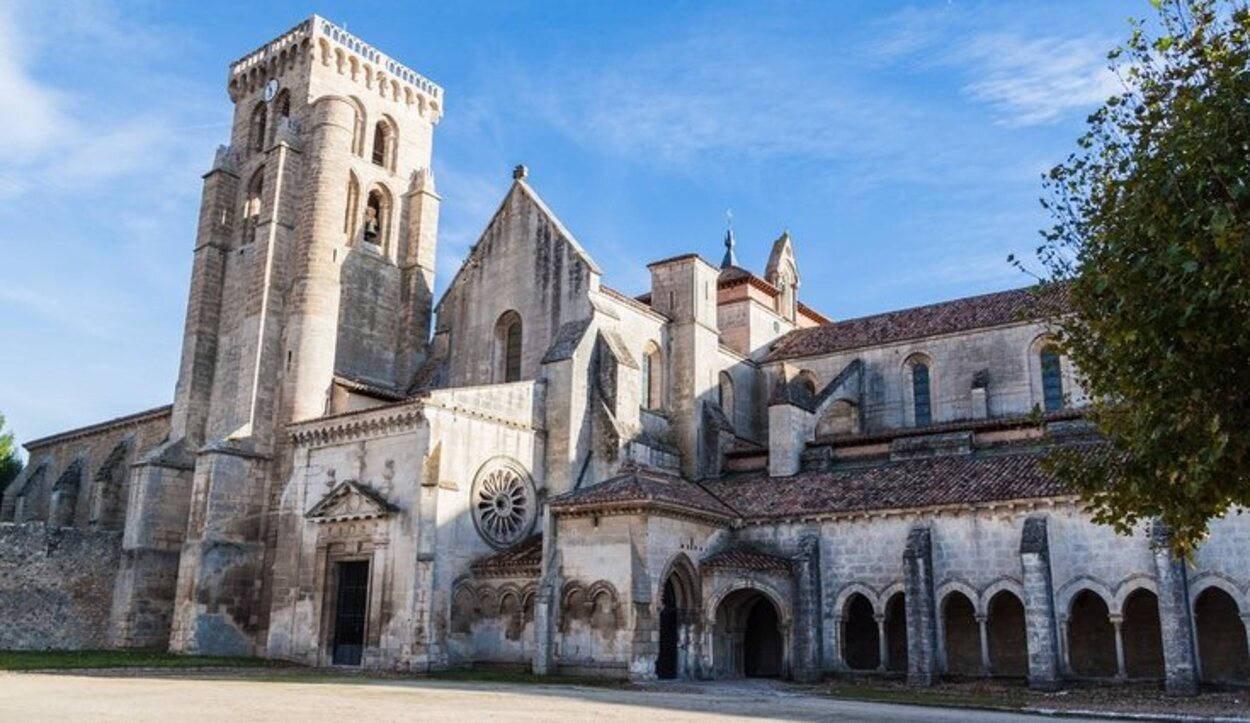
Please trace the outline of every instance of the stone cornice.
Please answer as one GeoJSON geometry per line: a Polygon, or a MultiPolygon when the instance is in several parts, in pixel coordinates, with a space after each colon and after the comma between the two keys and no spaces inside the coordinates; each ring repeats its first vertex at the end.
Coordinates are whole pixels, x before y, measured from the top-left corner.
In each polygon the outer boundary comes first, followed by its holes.
{"type": "Polygon", "coordinates": [[[523,431],[543,431],[531,424],[490,414],[465,406],[441,403],[434,396],[423,400],[423,406],[446,411],[454,415],[475,419],[523,431]]]}
{"type": "Polygon", "coordinates": [[[1038,509],[1076,505],[1080,503],[1079,495],[993,501],[910,508],[906,507],[810,514],[806,515],[746,518],[739,522],[739,527],[784,524],[800,524],[818,522],[849,522],[898,517],[955,515],[980,512],[1026,512],[1038,509]]]}
{"type": "Polygon", "coordinates": [[[592,503],[551,508],[552,515],[565,518],[582,517],[604,517],[654,514],[658,513],[662,516],[683,519],[725,527],[734,526],[735,520],[731,517],[672,503],[649,500],[592,503]]]}
{"type": "Polygon", "coordinates": [[[374,408],[345,413],[294,424],[289,426],[290,441],[299,446],[321,445],[416,429],[425,421],[424,400],[413,402],[405,402],[379,408],[374,408]]]}

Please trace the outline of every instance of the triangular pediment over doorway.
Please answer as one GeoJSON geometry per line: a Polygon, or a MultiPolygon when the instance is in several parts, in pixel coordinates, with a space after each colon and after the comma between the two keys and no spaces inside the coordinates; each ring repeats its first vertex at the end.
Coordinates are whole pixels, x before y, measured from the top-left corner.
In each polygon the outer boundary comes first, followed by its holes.
{"type": "Polygon", "coordinates": [[[349,480],[338,484],[308,511],[304,517],[314,522],[334,522],[370,519],[388,516],[396,511],[396,507],[391,504],[379,493],[366,485],[349,480]]]}

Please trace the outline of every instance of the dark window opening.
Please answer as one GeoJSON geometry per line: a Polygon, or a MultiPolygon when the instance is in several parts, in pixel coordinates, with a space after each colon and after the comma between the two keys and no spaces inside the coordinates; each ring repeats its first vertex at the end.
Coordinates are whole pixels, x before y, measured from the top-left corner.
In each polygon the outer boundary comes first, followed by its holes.
{"type": "Polygon", "coordinates": [[[914,422],[916,426],[929,426],[932,421],[929,366],[923,363],[917,363],[912,366],[912,381],[914,401],[914,422]]]}
{"type": "Polygon", "coordinates": [[[505,357],[504,382],[510,382],[520,381],[521,376],[522,330],[521,322],[518,318],[508,326],[505,333],[505,357]]]}
{"type": "Polygon", "coordinates": [[[1060,355],[1054,347],[1049,346],[1042,349],[1040,353],[1044,407],[1045,411],[1056,411],[1062,409],[1064,405],[1064,394],[1060,355]]]}

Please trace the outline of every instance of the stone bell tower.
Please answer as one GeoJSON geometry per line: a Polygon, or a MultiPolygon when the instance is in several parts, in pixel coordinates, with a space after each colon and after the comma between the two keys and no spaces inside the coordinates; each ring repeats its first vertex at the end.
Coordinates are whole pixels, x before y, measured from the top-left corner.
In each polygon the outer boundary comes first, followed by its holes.
{"type": "Polygon", "coordinates": [[[429,330],[439,201],[430,169],[433,129],[442,115],[443,89],[324,19],[313,16],[230,66],[227,91],[235,106],[230,145],[219,150],[204,187],[170,444],[165,456],[181,465],[186,499],[169,501],[186,509],[172,621],[171,648],[186,652],[252,654],[267,623],[266,568],[273,555],[273,514],[291,465],[284,430],[288,423],[324,415],[335,379],[346,379],[386,389],[403,390],[422,361],[429,330]]]}

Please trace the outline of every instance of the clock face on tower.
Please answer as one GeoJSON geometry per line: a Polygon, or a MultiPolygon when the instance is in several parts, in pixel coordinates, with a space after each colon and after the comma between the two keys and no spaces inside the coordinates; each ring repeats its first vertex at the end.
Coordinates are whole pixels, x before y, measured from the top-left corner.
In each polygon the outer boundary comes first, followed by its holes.
{"type": "Polygon", "coordinates": [[[272,101],[276,95],[279,89],[279,83],[277,79],[270,79],[264,87],[263,97],[266,102],[272,101]]]}

